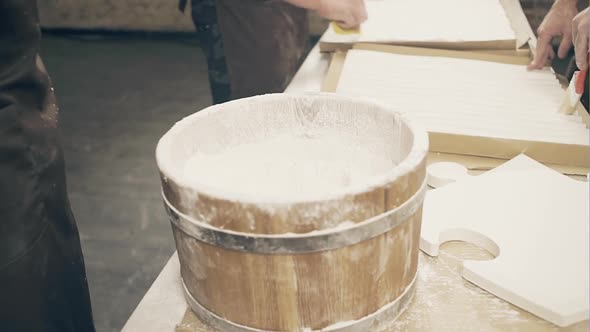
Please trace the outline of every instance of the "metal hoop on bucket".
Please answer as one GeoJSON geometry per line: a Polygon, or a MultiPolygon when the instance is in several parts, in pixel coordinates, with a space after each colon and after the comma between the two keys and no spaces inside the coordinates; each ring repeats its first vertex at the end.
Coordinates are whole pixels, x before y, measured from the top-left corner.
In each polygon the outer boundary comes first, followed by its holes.
{"type": "MultiPolygon", "coordinates": [[[[417,272],[412,281],[401,295],[393,301],[385,305],[375,312],[357,320],[331,328],[330,326],[320,330],[308,330],[311,332],[357,332],[374,330],[384,323],[394,321],[405,309],[413,297],[415,290],[415,286],[418,272],[417,272]]],[[[183,280],[183,289],[186,299],[194,313],[204,322],[222,331],[231,332],[279,332],[257,329],[237,324],[221,317],[210,311],[201,305],[190,293],[183,280]]]]}
{"type": "Polygon", "coordinates": [[[421,207],[426,193],[427,183],[426,178],[416,193],[400,206],[396,208],[346,228],[320,230],[309,233],[299,234],[263,234],[245,233],[221,229],[198,220],[179,211],[171,204],[163,193],[162,194],[166,210],[172,223],[188,235],[203,242],[227,249],[243,252],[265,254],[285,254],[308,253],[337,249],[364,241],[384,233],[404,223],[421,207]]]}

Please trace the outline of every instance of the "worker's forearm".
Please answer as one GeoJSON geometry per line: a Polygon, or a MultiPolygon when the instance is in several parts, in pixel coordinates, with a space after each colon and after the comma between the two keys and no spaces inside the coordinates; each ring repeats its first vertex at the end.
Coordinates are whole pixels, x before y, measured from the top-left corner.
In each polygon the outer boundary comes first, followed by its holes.
{"type": "Polygon", "coordinates": [[[581,1],[586,1],[587,3],[587,0],[555,0],[554,3],[554,5],[562,5],[573,6],[577,6],[577,4],[583,2],[581,1]]]}
{"type": "Polygon", "coordinates": [[[287,2],[295,6],[312,10],[316,10],[319,8],[321,0],[284,0],[287,2]]]}

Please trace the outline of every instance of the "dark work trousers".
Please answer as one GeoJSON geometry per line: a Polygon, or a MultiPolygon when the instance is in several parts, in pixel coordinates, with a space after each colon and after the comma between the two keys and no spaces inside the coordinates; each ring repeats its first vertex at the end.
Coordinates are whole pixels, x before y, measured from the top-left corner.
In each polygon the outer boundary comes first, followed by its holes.
{"type": "Polygon", "coordinates": [[[283,92],[301,64],[304,58],[308,42],[308,19],[306,10],[292,5],[282,0],[216,0],[216,6],[217,14],[223,40],[224,49],[231,85],[231,95],[233,99],[268,93],[283,92]]]}
{"type": "Polygon", "coordinates": [[[35,0],[0,0],[0,331],[18,331],[79,332],[94,331],[89,294],[78,232],[67,197],[63,155],[58,133],[58,113],[49,79],[38,55],[41,35],[35,0]]]}
{"type": "MultiPolygon", "coordinates": [[[[307,11],[293,6],[282,0],[191,0],[192,17],[208,63],[210,85],[215,103],[261,94],[282,92],[291,80],[302,61],[307,48],[308,38],[308,24],[307,11]]],[[[180,7],[183,11],[188,0],[180,0],[180,7]]]]}
{"type": "MultiPolygon", "coordinates": [[[[191,0],[191,15],[196,31],[199,42],[207,61],[208,71],[208,76],[213,103],[217,104],[229,101],[231,97],[230,81],[226,61],[223,42],[218,22],[216,8],[215,0],[191,0]]],[[[179,4],[180,11],[184,11],[188,0],[181,0],[179,4]]]]}

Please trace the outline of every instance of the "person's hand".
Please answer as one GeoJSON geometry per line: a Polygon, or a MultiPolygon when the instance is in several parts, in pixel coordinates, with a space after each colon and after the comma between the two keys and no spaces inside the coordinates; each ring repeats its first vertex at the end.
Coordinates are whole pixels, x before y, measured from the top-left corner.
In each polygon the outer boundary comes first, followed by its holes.
{"type": "Polygon", "coordinates": [[[537,31],[538,36],[536,53],[533,61],[529,64],[528,69],[541,69],[556,56],[551,46],[551,42],[554,37],[562,36],[558,51],[558,57],[564,58],[572,45],[572,21],[578,12],[576,5],[576,0],[556,0],[552,7],[543,20],[537,31]]]}
{"type": "Polygon", "coordinates": [[[318,14],[325,18],[334,21],[343,28],[347,29],[356,28],[367,19],[367,13],[364,0],[319,0],[319,5],[317,9],[318,14]]]}
{"type": "Polygon", "coordinates": [[[364,0],[284,0],[293,5],[315,11],[321,16],[325,18],[336,22],[341,27],[345,29],[351,29],[357,27],[367,19],[367,13],[364,0]]]}
{"type": "Polygon", "coordinates": [[[588,69],[588,59],[589,53],[588,49],[589,41],[589,29],[590,31],[589,18],[590,13],[589,11],[590,7],[581,12],[573,18],[572,27],[572,37],[574,42],[576,63],[577,67],[581,70],[584,70],[588,69]]]}

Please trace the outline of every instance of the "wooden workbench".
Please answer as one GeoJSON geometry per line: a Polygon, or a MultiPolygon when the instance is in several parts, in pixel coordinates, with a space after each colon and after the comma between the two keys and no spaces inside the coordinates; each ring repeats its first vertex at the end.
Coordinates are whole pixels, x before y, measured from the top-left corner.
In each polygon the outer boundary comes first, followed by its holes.
{"type": "MultiPolygon", "coordinates": [[[[420,257],[415,295],[405,312],[401,314],[399,318],[387,324],[378,332],[417,331],[457,332],[462,331],[522,331],[526,332],[561,331],[588,331],[588,322],[584,322],[565,328],[559,329],[555,326],[492,295],[465,280],[460,276],[461,264],[462,259],[492,259],[491,254],[474,246],[459,242],[449,242],[442,245],[439,256],[434,258],[426,255],[421,252],[420,257]]],[[[207,327],[188,309],[185,315],[177,327],[175,332],[212,332],[217,331],[207,327]]]]}
{"type": "MultiPolygon", "coordinates": [[[[460,274],[462,259],[492,259],[491,254],[479,248],[460,242],[449,242],[441,246],[440,256],[434,258],[420,253],[417,284],[415,294],[407,309],[400,317],[384,327],[383,332],[404,331],[566,331],[588,331],[588,321],[561,329],[492,295],[463,279],[460,274]]],[[[175,252],[133,313],[124,327],[122,332],[154,332],[158,331],[197,332],[212,332],[216,331],[200,322],[188,308],[181,287],[179,262],[175,252]]],[[[321,54],[317,45],[311,52],[286,91],[290,93],[319,92],[329,63],[329,55],[321,54]]],[[[453,156],[432,155],[431,161],[452,160],[453,156]]]]}

